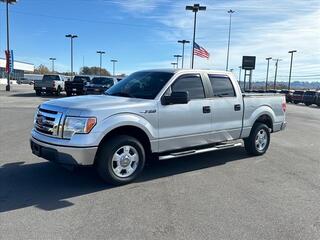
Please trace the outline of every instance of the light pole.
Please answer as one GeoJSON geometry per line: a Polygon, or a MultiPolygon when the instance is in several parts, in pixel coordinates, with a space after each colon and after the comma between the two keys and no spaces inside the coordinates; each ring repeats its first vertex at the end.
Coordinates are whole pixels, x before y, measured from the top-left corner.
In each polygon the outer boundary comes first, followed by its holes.
{"type": "Polygon", "coordinates": [[[172,62],[171,65],[174,67],[172,68],[176,68],[177,64],[176,62],[172,62]]]}
{"type": "Polygon", "coordinates": [[[190,43],[190,41],[184,40],[178,40],[178,43],[182,43],[182,67],[181,67],[183,70],[184,66],[184,51],[185,45],[186,43],[190,43]]]}
{"type": "Polygon", "coordinates": [[[239,68],[239,82],[238,80],[240,86],[241,76],[241,74],[242,66],[237,67],[239,68]]]}
{"type": "Polygon", "coordinates": [[[179,65],[179,59],[180,57],[181,59],[182,55],[175,55],[173,56],[177,59],[176,63],[177,61],[177,69],[179,65]]]}
{"type": "MultiPolygon", "coordinates": [[[[9,4],[14,4],[18,1],[16,0],[0,0],[1,2],[5,2],[6,4],[6,21],[7,39],[7,52],[9,55],[10,50],[10,46],[9,29],[9,4]]],[[[10,91],[10,69],[8,69],[7,78],[7,80],[6,91],[10,91]]],[[[6,60],[9,61],[11,60],[7,58],[6,60]]],[[[15,63],[12,63],[12,67],[14,64],[15,63]]],[[[9,65],[7,61],[8,67],[9,65]]]]}
{"type": "Polygon", "coordinates": [[[282,59],[274,59],[275,62],[276,60],[275,66],[275,70],[274,85],[274,91],[276,88],[276,81],[277,77],[278,67],[279,61],[282,61],[282,59]]]}
{"type": "Polygon", "coordinates": [[[99,75],[101,77],[102,61],[102,55],[106,53],[103,51],[97,51],[96,54],[97,52],[100,56],[100,62],[99,75]]]}
{"type": "Polygon", "coordinates": [[[65,35],[65,37],[70,38],[71,42],[71,75],[70,80],[72,80],[73,74],[73,39],[78,37],[77,35],[69,34],[67,35],[65,35]]]}
{"type": "Polygon", "coordinates": [[[194,12],[194,22],[193,37],[192,54],[191,64],[191,68],[193,69],[194,63],[194,52],[195,40],[196,26],[196,22],[197,12],[200,11],[204,11],[206,10],[206,6],[200,6],[200,4],[195,4],[192,6],[186,6],[186,10],[190,10],[194,12]]]}
{"type": "Polygon", "coordinates": [[[50,58],[48,59],[52,61],[52,73],[54,73],[54,60],[55,62],[56,58],[51,58],[53,57],[50,58]]]}
{"type": "Polygon", "coordinates": [[[267,59],[266,57],[267,62],[267,66],[266,81],[265,90],[267,93],[268,87],[268,83],[269,69],[269,65],[270,61],[272,58],[273,57],[268,57],[267,59]]]}
{"type": "Polygon", "coordinates": [[[297,52],[297,50],[290,50],[292,51],[287,52],[291,54],[290,68],[289,77],[288,90],[290,90],[291,84],[291,79],[292,69],[293,57],[293,53],[297,52]]]}
{"type": "Polygon", "coordinates": [[[229,27],[228,40],[227,55],[226,67],[226,71],[228,71],[229,59],[230,42],[231,36],[231,25],[232,13],[236,12],[230,9],[228,12],[230,17],[229,18],[229,27]]]}
{"type": "Polygon", "coordinates": [[[113,60],[109,60],[113,63],[113,76],[115,76],[115,65],[118,61],[119,60],[111,59],[113,60]]]}

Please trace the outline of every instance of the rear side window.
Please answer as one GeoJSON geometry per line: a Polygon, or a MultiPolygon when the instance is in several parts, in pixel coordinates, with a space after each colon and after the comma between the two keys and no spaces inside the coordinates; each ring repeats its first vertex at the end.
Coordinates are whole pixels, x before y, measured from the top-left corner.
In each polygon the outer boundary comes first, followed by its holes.
{"type": "Polygon", "coordinates": [[[236,96],[233,85],[232,86],[231,80],[227,77],[225,76],[209,75],[209,77],[213,91],[213,96],[216,97],[234,97],[236,96]]]}
{"type": "Polygon", "coordinates": [[[171,88],[172,91],[177,92],[189,92],[189,95],[190,99],[201,99],[205,98],[204,90],[201,78],[200,79],[200,75],[184,75],[186,76],[182,76],[175,81],[171,88]]]}

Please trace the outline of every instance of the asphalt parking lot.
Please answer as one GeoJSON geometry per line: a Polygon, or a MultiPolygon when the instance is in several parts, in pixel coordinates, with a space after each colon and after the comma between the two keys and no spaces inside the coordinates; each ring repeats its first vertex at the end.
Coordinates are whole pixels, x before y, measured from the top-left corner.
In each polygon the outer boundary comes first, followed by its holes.
{"type": "Polygon", "coordinates": [[[320,239],[320,108],[289,104],[287,110],[288,127],[286,131],[274,134],[267,154],[260,157],[249,157],[242,147],[168,161],[163,161],[147,167],[141,177],[134,183],[119,187],[112,187],[105,184],[98,178],[93,170],[84,168],[72,172],[32,155],[29,146],[29,134],[32,127],[35,108],[42,102],[52,98],[48,96],[36,97],[31,86],[13,86],[13,92],[6,93],[2,84],[0,91],[0,239],[154,239],[313,239],[320,239]]]}

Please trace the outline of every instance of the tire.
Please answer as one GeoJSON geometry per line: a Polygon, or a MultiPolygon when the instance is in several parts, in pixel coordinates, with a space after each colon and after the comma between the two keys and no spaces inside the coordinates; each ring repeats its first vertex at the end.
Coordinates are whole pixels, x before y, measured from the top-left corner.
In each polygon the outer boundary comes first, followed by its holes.
{"type": "Polygon", "coordinates": [[[298,104],[300,102],[294,101],[294,104],[298,104]]]}
{"type": "Polygon", "coordinates": [[[67,91],[66,94],[67,96],[71,96],[73,94],[71,92],[67,91]]]}
{"type": "Polygon", "coordinates": [[[98,152],[96,161],[95,166],[99,175],[105,182],[110,183],[114,185],[123,185],[132,182],[142,171],[144,167],[145,163],[145,151],[143,145],[136,139],[130,136],[124,135],[119,135],[111,138],[102,143],[98,152]]]}
{"type": "Polygon", "coordinates": [[[56,96],[60,96],[61,90],[61,89],[62,88],[58,87],[56,92],[55,93],[56,96]]]}
{"type": "Polygon", "coordinates": [[[248,154],[255,156],[263,155],[267,150],[269,146],[270,140],[270,134],[268,126],[262,123],[255,123],[248,138],[244,139],[245,150],[246,150],[248,154]]]}
{"type": "Polygon", "coordinates": [[[41,91],[37,90],[36,91],[36,96],[41,96],[41,91]]]}

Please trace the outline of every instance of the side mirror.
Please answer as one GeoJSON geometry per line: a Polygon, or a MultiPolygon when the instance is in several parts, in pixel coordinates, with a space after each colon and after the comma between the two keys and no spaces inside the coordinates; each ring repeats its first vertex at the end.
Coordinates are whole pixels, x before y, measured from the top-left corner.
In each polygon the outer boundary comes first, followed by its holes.
{"type": "Polygon", "coordinates": [[[172,92],[170,96],[163,96],[161,100],[162,105],[179,104],[187,104],[190,100],[189,93],[187,92],[172,92]]]}

